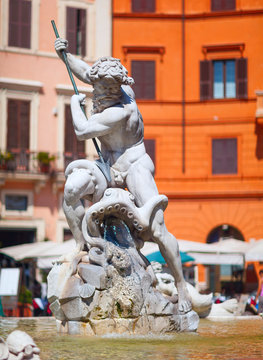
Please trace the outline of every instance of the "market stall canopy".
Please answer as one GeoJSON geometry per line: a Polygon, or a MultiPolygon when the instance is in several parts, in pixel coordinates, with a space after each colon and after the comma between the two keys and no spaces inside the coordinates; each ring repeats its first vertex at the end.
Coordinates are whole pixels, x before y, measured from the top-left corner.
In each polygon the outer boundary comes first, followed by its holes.
{"type": "Polygon", "coordinates": [[[252,262],[255,261],[263,262],[263,239],[250,243],[250,247],[246,253],[245,258],[247,262],[252,261],[252,262]]]}
{"type": "MultiPolygon", "coordinates": [[[[223,264],[236,265],[240,265],[244,264],[244,261],[263,261],[263,239],[250,243],[234,239],[228,239],[210,244],[184,240],[178,240],[179,247],[181,255],[182,256],[188,255],[193,258],[196,264],[211,265],[223,264]],[[181,254],[186,253],[185,255],[181,254]]],[[[62,243],[53,242],[53,241],[31,243],[8,247],[0,249],[0,252],[18,261],[33,258],[37,258],[37,263],[39,268],[52,268],[52,262],[62,255],[69,253],[74,250],[76,243],[74,239],[72,239],[62,243]]],[[[159,248],[157,244],[153,242],[146,242],[141,250],[142,254],[147,257],[151,254],[159,252],[159,248]]],[[[185,262],[183,258],[181,262],[185,262]]]]}
{"type": "Polygon", "coordinates": [[[195,258],[195,262],[198,264],[209,265],[243,265],[245,261],[245,255],[249,248],[250,249],[251,245],[250,243],[230,238],[228,239],[222,239],[219,241],[211,244],[194,242],[190,241],[178,240],[180,250],[187,252],[187,254],[195,258]]]}
{"type": "MultiPolygon", "coordinates": [[[[166,262],[162,255],[160,251],[156,251],[146,256],[146,257],[150,262],[154,261],[158,262],[162,264],[165,264],[166,262]]],[[[181,262],[183,263],[192,262],[195,260],[192,256],[190,256],[184,252],[182,252],[180,251],[181,262]]]]}
{"type": "Polygon", "coordinates": [[[73,239],[60,243],[51,241],[30,243],[20,245],[12,246],[0,249],[0,253],[4,254],[12,258],[17,261],[33,258],[51,258],[55,259],[62,255],[66,254],[70,252],[75,248],[76,244],[75,240],[73,239]]]}

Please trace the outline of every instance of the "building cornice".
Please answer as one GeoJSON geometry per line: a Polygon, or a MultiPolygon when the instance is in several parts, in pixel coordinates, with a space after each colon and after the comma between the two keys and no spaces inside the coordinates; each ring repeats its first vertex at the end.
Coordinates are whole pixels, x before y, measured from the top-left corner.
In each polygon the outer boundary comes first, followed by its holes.
{"type": "Polygon", "coordinates": [[[181,14],[172,14],[150,13],[114,13],[112,18],[126,18],[135,19],[133,18],[142,19],[161,19],[182,20],[184,17],[184,20],[195,20],[208,18],[229,17],[252,16],[259,15],[263,15],[263,9],[254,9],[250,10],[237,10],[233,11],[215,12],[211,12],[191,14],[185,14],[184,16],[181,14]]]}
{"type": "Polygon", "coordinates": [[[24,80],[12,78],[6,78],[2,77],[1,79],[0,77],[0,87],[5,89],[19,91],[41,92],[43,88],[43,83],[39,82],[40,81],[24,80]]]}
{"type": "Polygon", "coordinates": [[[221,192],[217,191],[209,192],[183,192],[183,191],[179,193],[173,192],[166,192],[165,194],[169,199],[184,200],[197,200],[201,199],[212,200],[222,200],[247,199],[252,199],[250,198],[256,199],[263,198],[263,191],[233,191],[221,192]]]}

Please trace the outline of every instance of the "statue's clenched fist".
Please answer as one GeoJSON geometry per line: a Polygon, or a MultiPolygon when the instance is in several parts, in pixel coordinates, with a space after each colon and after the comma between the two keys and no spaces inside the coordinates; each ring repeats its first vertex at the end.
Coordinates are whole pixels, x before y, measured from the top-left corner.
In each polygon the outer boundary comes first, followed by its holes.
{"type": "Polygon", "coordinates": [[[61,38],[57,38],[55,41],[55,50],[58,52],[60,52],[67,49],[68,45],[68,41],[65,39],[61,38]]]}

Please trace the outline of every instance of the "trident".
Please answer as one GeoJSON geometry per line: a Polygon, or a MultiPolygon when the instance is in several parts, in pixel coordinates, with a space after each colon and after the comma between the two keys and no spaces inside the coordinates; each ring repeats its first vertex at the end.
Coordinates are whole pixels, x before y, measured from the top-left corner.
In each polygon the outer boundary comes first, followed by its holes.
{"type": "MultiPolygon", "coordinates": [[[[109,182],[111,181],[110,168],[109,162],[105,162],[97,142],[95,138],[92,138],[93,143],[97,152],[99,159],[95,161],[96,164],[109,182]]],[[[70,79],[74,89],[76,95],[80,95],[78,90],[74,79],[70,68],[68,62],[66,53],[63,49],[61,52],[63,57],[64,62],[66,66],[70,79]]],[[[59,38],[59,34],[54,20],[51,20],[51,22],[56,38],[59,38]]],[[[80,105],[81,109],[83,112],[87,120],[88,120],[86,115],[85,113],[85,109],[83,105],[80,105]]]]}

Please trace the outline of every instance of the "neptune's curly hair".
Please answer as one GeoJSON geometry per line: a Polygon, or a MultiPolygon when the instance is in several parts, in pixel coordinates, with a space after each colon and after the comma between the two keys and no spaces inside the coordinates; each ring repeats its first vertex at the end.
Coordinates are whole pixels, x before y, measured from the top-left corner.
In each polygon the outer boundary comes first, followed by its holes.
{"type": "Polygon", "coordinates": [[[105,79],[118,81],[117,82],[121,85],[133,85],[134,81],[132,77],[128,77],[128,72],[125,67],[121,64],[120,60],[112,57],[103,57],[99,59],[93,64],[93,65],[90,70],[90,80],[92,84],[103,78],[105,79]]]}

